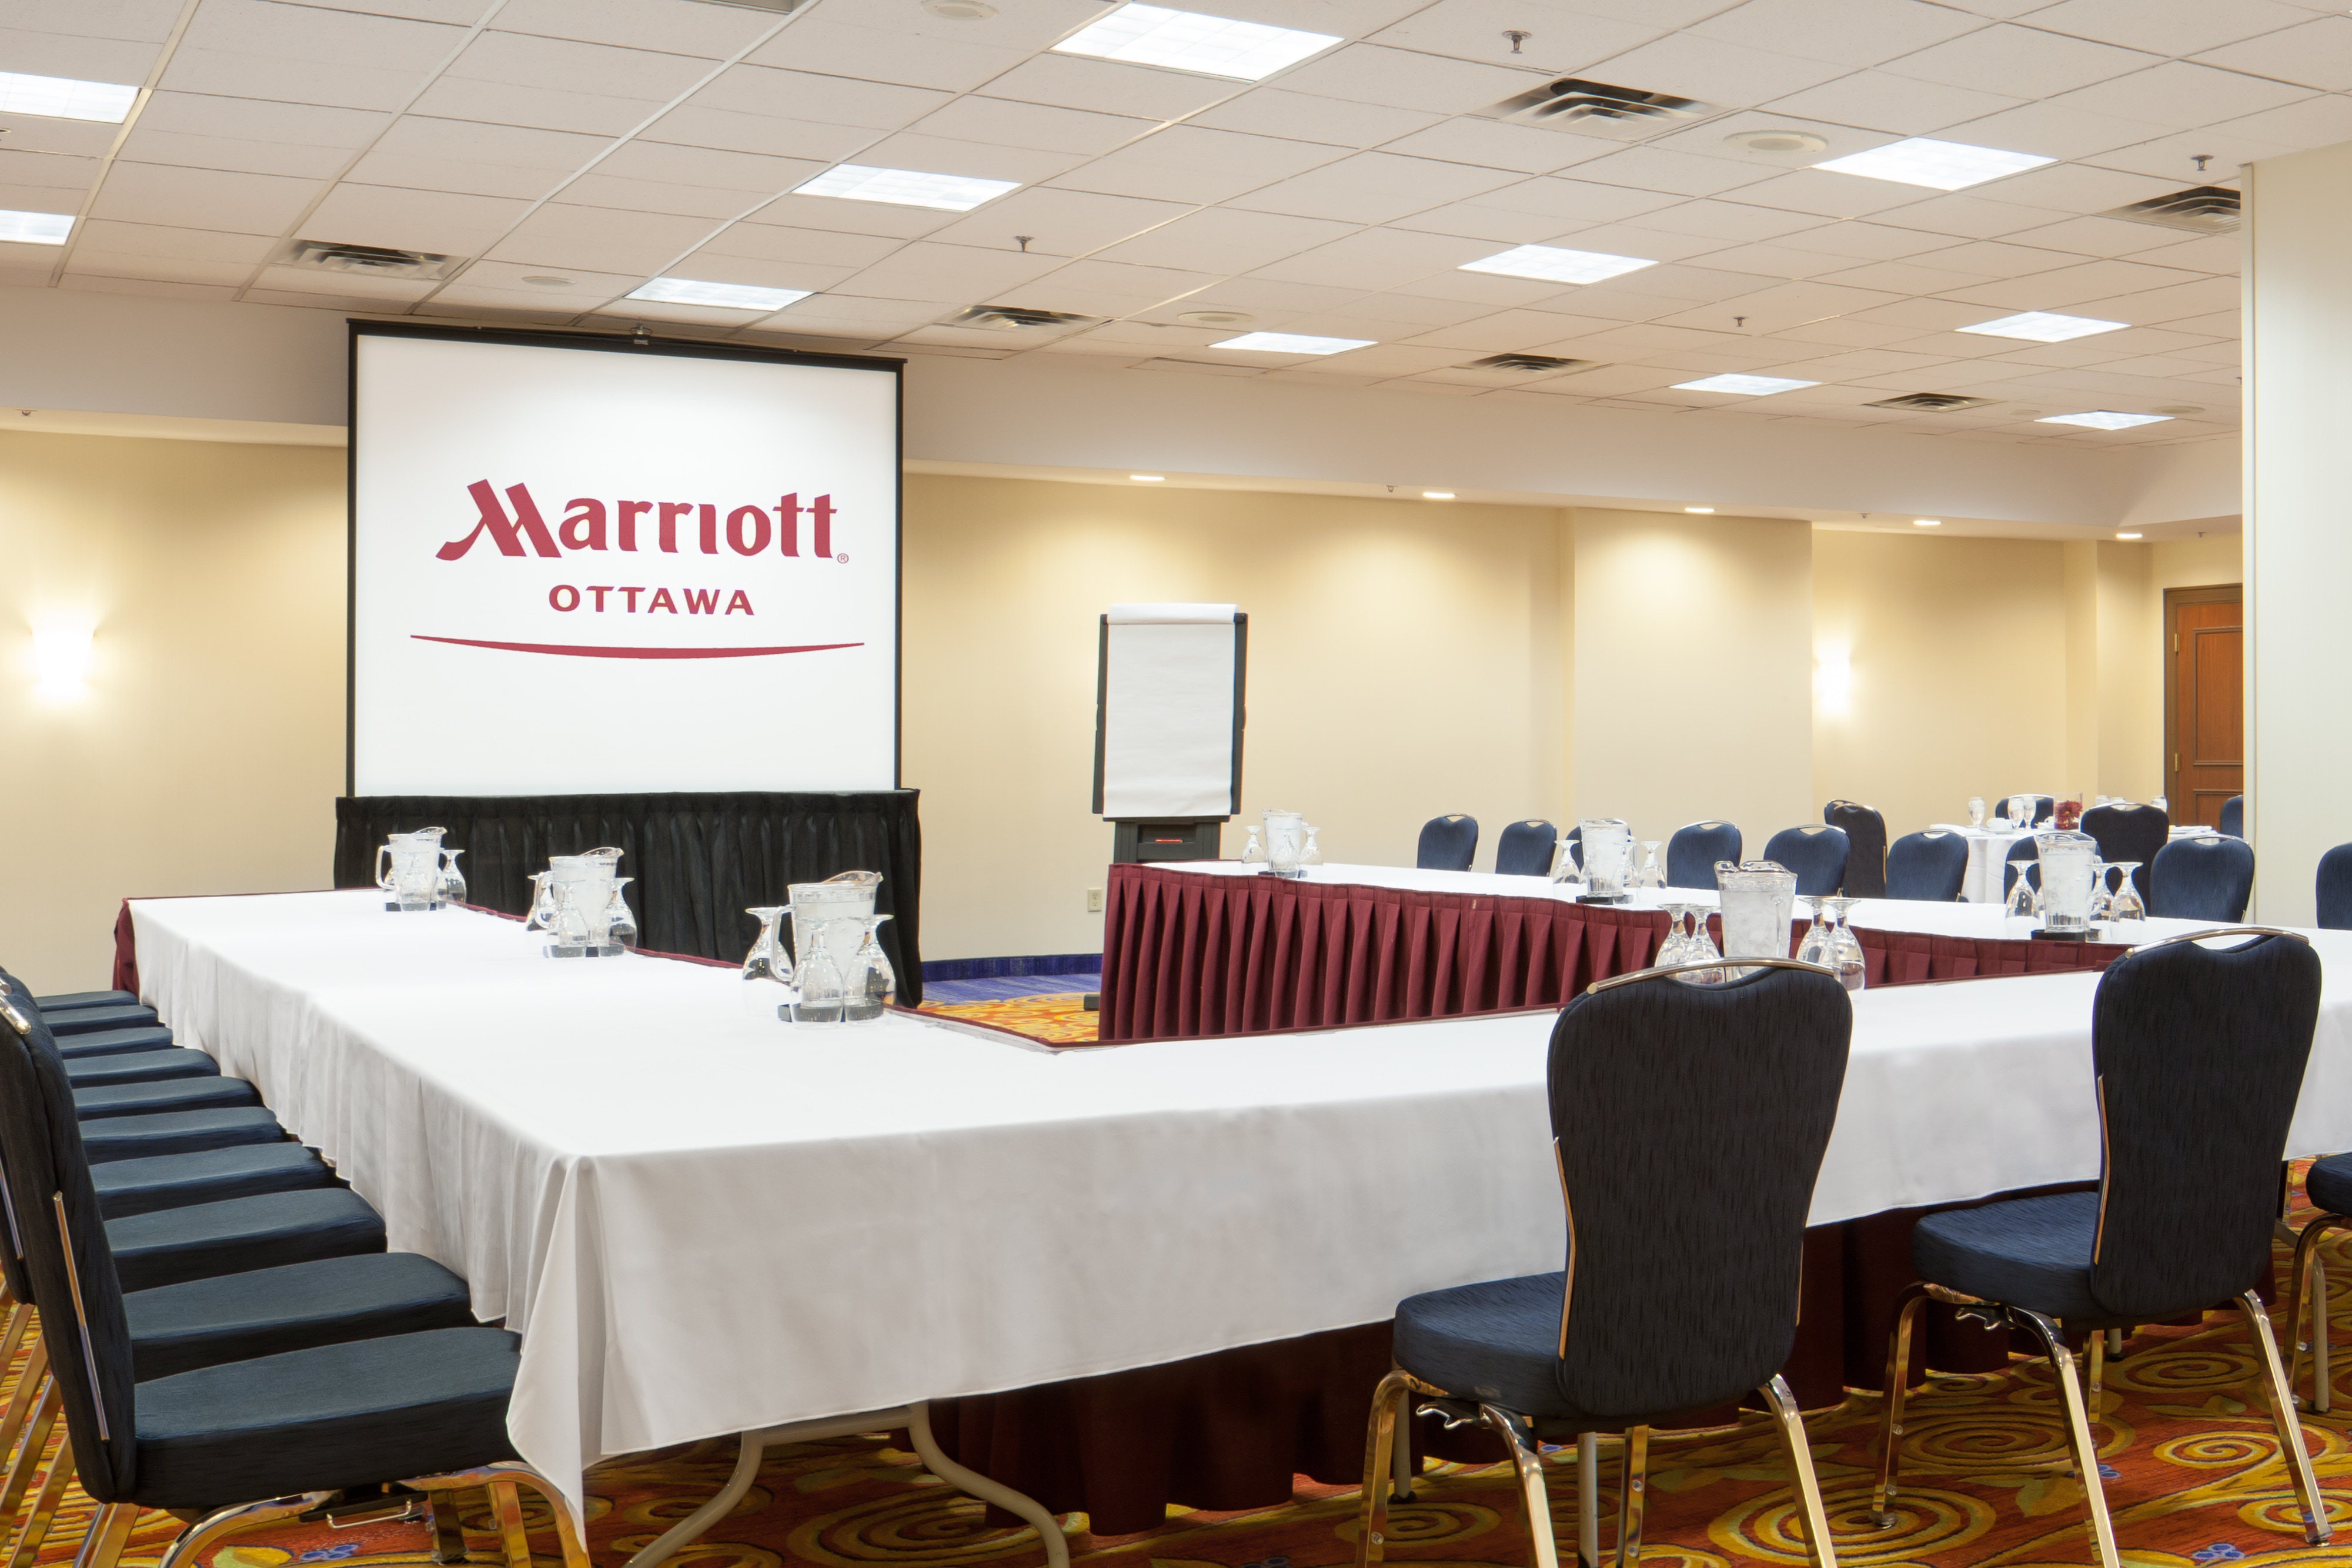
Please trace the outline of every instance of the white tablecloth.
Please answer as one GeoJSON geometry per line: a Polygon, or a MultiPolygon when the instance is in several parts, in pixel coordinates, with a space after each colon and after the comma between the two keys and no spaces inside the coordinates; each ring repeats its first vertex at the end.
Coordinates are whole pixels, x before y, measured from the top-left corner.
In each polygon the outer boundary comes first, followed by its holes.
{"type": "MultiPolygon", "coordinates": [[[[1087,1375],[1382,1319],[1413,1291],[1559,1266],[1564,1239],[1542,1087],[1549,1016],[1506,1015],[1297,1035],[1159,1042],[1054,1055],[901,1017],[869,1027],[798,1032],[742,1015],[730,971],[651,958],[551,962],[516,924],[465,913],[390,915],[372,891],[132,904],[142,992],[189,1044],[213,1051],[385,1215],[393,1247],[426,1252],[468,1278],[477,1312],[521,1331],[525,1348],[509,1424],[519,1451],[568,1488],[597,1458],[772,1424],[1087,1375]]],[[[2097,977],[2081,973],[1885,988],[1857,996],[1854,1056],[1811,1215],[1815,1222],[2096,1175],[2099,1147],[2089,1067],[2088,1008],[2097,977]]],[[[2332,984],[2290,1152],[2352,1148],[2352,934],[2317,933],[2332,984]]]]}

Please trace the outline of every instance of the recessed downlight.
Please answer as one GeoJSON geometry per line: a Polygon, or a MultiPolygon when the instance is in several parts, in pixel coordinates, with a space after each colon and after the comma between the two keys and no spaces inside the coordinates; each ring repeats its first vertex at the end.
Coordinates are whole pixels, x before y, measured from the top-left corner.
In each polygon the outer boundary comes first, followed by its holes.
{"type": "Polygon", "coordinates": [[[1913,138],[1817,164],[1818,169],[1948,191],[1958,190],[2054,162],[2053,158],[1925,138],[1913,138]]]}
{"type": "Polygon", "coordinates": [[[1244,81],[1256,81],[1342,42],[1343,37],[1129,2],[1055,46],[1053,50],[1244,81]]]}
{"type": "Polygon", "coordinates": [[[1788,129],[1769,129],[1732,133],[1725,138],[1726,144],[1745,151],[1770,155],[1786,155],[1825,152],[1829,144],[1826,139],[1815,133],[1788,129]]]}

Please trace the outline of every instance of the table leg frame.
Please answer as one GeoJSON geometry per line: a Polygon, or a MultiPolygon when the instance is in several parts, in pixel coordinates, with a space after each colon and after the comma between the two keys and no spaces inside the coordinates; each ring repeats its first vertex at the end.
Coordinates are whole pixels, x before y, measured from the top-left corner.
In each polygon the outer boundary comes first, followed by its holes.
{"type": "Polygon", "coordinates": [[[906,1427],[925,1469],[961,1491],[1012,1512],[1036,1530],[1044,1544],[1048,1568],[1069,1568],[1069,1548],[1059,1521],[1036,1500],[952,1460],[940,1448],[930,1426],[927,1401],[908,1406],[789,1424],[742,1432],[737,1466],[719,1493],[631,1556],[625,1568],[657,1568],[731,1513],[755,1482],[767,1447],[906,1427]]]}

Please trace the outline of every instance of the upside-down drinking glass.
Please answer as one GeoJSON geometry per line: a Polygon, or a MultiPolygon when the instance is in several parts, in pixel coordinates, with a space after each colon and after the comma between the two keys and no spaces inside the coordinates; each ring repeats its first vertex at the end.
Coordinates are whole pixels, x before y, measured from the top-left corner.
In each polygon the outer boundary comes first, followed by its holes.
{"type": "Polygon", "coordinates": [[[1317,838],[1318,830],[1314,823],[1303,823],[1305,839],[1299,856],[1298,864],[1302,867],[1319,866],[1323,862],[1317,838]]]}
{"type": "Polygon", "coordinates": [[[1689,946],[1685,925],[1691,907],[1687,903],[1668,903],[1662,905],[1669,922],[1666,935],[1660,944],[1652,960],[1653,967],[1667,967],[1686,961],[1689,946]]]}
{"type": "Polygon", "coordinates": [[[1245,827],[1246,838],[1239,857],[1241,862],[1246,864],[1264,864],[1266,861],[1266,854],[1262,842],[1262,831],[1259,823],[1247,823],[1245,827]]]}
{"type": "Polygon", "coordinates": [[[1828,915],[1827,907],[1832,901],[1827,896],[1813,896],[1805,901],[1811,904],[1813,919],[1798,949],[1796,956],[1799,961],[1824,965],[1833,935],[1832,922],[1828,915]]]}
{"type": "Polygon", "coordinates": [[[1636,888],[1645,890],[1662,888],[1665,885],[1664,873],[1656,857],[1662,841],[1643,841],[1643,860],[1633,883],[1636,888]]]}
{"type": "Polygon", "coordinates": [[[829,953],[830,934],[847,921],[829,919],[808,929],[809,950],[802,956],[797,970],[798,999],[793,1009],[793,1021],[802,1025],[829,1025],[840,1022],[844,1012],[845,988],[841,968],[829,953]]]}
{"type": "Polygon", "coordinates": [[[1968,803],[1968,824],[1972,830],[1982,831],[1986,821],[1986,802],[1983,797],[1969,797],[1968,803]]]}
{"type": "Polygon", "coordinates": [[[760,931],[742,965],[740,996],[743,1010],[752,1017],[772,1021],[789,1016],[780,1010],[795,1000],[793,966],[779,939],[779,923],[790,905],[749,907],[744,912],[761,921],[760,931]]]}
{"type": "Polygon", "coordinates": [[[2124,861],[2113,863],[2113,868],[2122,873],[2121,883],[2109,898],[2107,919],[2116,926],[2132,926],[2133,931],[2116,934],[2118,939],[2137,944],[2139,939],[2138,932],[2147,916],[2147,910],[2133,879],[2135,873],[2143,862],[2124,861]]]}
{"type": "Polygon", "coordinates": [[[638,940],[638,926],[622,891],[634,878],[622,877],[614,879],[611,897],[606,908],[606,940],[625,947],[635,948],[638,940]]]}
{"type": "Polygon", "coordinates": [[[1843,986],[1851,992],[1864,989],[1866,964],[1864,949],[1847,922],[1851,909],[1859,899],[1840,896],[1816,900],[1817,908],[1826,904],[1831,925],[1831,934],[1822,963],[1836,972],[1843,986]]]}
{"type": "Polygon", "coordinates": [[[2040,908],[2039,893],[2033,884],[2032,874],[2036,869],[2034,862],[2011,862],[2017,873],[2005,901],[2004,919],[2017,918],[2032,919],[2038,915],[2040,908]]]}
{"type": "Polygon", "coordinates": [[[2108,864],[2095,856],[2091,861],[2092,875],[2091,895],[2086,916],[2089,922],[2095,924],[2109,919],[2110,894],[2107,883],[2108,864]]]}
{"type": "Polygon", "coordinates": [[[844,968],[844,1021],[861,1022],[877,1020],[885,1016],[895,996],[895,972],[878,942],[878,926],[893,917],[886,913],[864,918],[859,945],[844,968]]]}
{"type": "Polygon", "coordinates": [[[540,872],[530,875],[529,879],[533,888],[532,901],[525,926],[526,932],[551,931],[554,928],[554,904],[551,872],[540,872]]]}
{"type": "Polygon", "coordinates": [[[441,852],[441,873],[439,885],[439,901],[446,904],[465,903],[467,894],[467,884],[457,864],[457,857],[465,851],[445,847],[441,852]]]}

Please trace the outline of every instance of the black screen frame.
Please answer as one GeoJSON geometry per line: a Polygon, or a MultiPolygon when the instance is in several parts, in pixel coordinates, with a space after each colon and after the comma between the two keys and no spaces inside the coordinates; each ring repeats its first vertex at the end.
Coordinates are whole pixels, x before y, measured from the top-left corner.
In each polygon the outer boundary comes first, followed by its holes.
{"type": "Polygon", "coordinates": [[[345,797],[355,796],[356,716],[357,466],[362,434],[357,423],[357,348],[362,336],[379,336],[797,365],[869,371],[894,378],[894,444],[898,482],[894,487],[893,691],[892,789],[903,789],[903,676],[904,667],[905,359],[894,357],[827,353],[649,335],[517,329],[347,318],[346,603],[346,705],[345,797]]]}

